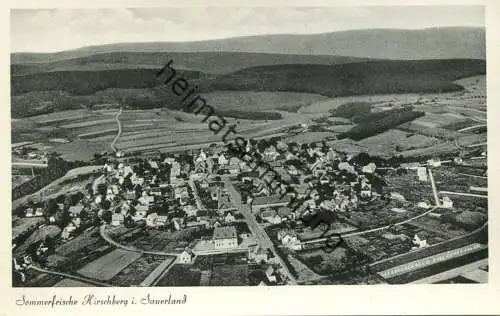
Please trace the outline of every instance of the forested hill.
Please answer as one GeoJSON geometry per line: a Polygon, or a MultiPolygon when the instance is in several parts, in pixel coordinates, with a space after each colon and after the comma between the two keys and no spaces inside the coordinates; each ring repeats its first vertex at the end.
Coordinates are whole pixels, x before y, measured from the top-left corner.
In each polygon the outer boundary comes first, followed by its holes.
{"type": "Polygon", "coordinates": [[[403,29],[365,29],[316,34],[284,34],[251,36],[192,42],[164,42],[122,43],[85,47],[72,50],[54,53],[15,53],[11,55],[11,64],[36,63],[45,63],[106,53],[117,52],[179,52],[183,53],[196,52],[226,52],[284,54],[315,55],[326,55],[347,56],[361,58],[411,60],[412,59],[485,59],[485,29],[469,27],[441,27],[434,28],[411,30],[403,29]]]}
{"type": "MultiPolygon", "coordinates": [[[[452,82],[459,78],[485,74],[486,69],[484,60],[451,60],[386,61],[372,61],[333,65],[318,65],[308,64],[260,66],[248,68],[225,75],[217,75],[194,71],[177,70],[178,76],[182,76],[193,86],[198,85],[200,92],[225,91],[260,91],[305,92],[331,97],[357,95],[403,93],[426,93],[456,91],[463,88],[452,82]]],[[[11,76],[12,113],[13,117],[20,117],[74,108],[102,103],[125,102],[129,107],[146,108],[166,106],[174,110],[180,107],[176,99],[172,100],[172,93],[168,93],[155,76],[158,69],[124,69],[93,71],[66,71],[44,72],[21,76],[11,76]],[[35,104],[49,104],[41,110],[35,104]],[[130,105],[127,100],[135,100],[130,105]]],[[[232,110],[242,110],[235,104],[232,110]]]]}
{"type": "Polygon", "coordinates": [[[242,70],[228,75],[220,76],[212,80],[208,86],[213,90],[241,90],[264,91],[286,91],[315,93],[331,97],[355,95],[397,93],[441,92],[458,90],[462,87],[450,82],[459,78],[482,74],[486,73],[486,65],[484,60],[466,60],[454,59],[452,60],[426,60],[404,61],[372,61],[330,66],[308,65],[286,65],[254,67],[242,70]]]}
{"type": "MultiPolygon", "coordinates": [[[[252,67],[226,75],[212,76],[196,71],[178,72],[189,80],[195,81],[204,90],[279,91],[309,92],[330,96],[378,93],[428,92],[456,90],[460,87],[450,82],[455,79],[486,73],[485,61],[481,60],[454,60],[389,61],[376,61],[353,63],[329,66],[325,65],[284,65],[252,67]]],[[[152,88],[160,83],[155,76],[157,69],[121,69],[101,71],[66,71],[39,73],[23,76],[11,76],[11,94],[16,95],[35,91],[58,90],[80,95],[90,94],[110,88],[132,89],[137,88],[152,88]]]]}

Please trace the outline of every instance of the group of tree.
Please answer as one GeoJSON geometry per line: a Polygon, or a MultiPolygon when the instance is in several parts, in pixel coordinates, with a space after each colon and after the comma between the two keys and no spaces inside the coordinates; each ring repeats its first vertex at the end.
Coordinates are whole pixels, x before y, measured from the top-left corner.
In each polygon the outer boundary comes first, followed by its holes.
{"type": "Polygon", "coordinates": [[[335,117],[341,117],[353,120],[359,120],[370,115],[371,113],[371,104],[367,102],[349,102],[342,105],[335,109],[329,111],[330,114],[335,117]]]}
{"type": "Polygon", "coordinates": [[[357,141],[386,131],[399,125],[413,120],[417,118],[425,115],[425,112],[408,110],[404,111],[390,114],[381,118],[382,119],[371,121],[365,121],[355,126],[348,131],[339,135],[339,139],[345,138],[349,138],[357,141]]]}
{"type": "Polygon", "coordinates": [[[398,108],[382,111],[377,112],[373,112],[363,115],[357,115],[352,117],[352,121],[356,123],[368,122],[373,121],[377,121],[382,119],[388,116],[395,115],[413,110],[413,107],[409,106],[405,106],[405,107],[398,108]]]}

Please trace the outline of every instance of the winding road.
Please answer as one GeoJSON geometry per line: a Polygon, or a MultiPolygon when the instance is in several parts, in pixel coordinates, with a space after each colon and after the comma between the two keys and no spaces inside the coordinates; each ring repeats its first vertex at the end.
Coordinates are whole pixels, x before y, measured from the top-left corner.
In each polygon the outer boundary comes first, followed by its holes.
{"type": "Polygon", "coordinates": [[[116,152],[118,151],[115,145],[122,133],[122,127],[121,122],[119,119],[119,117],[122,113],[122,108],[120,108],[120,109],[116,116],[115,115],[115,119],[118,125],[118,132],[117,134],[111,143],[110,146],[114,152],[116,152]]]}

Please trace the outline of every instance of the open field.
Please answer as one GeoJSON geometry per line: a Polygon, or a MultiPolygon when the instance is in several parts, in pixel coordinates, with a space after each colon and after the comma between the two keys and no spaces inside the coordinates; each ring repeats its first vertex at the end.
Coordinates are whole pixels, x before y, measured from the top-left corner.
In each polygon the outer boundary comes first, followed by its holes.
{"type": "Polygon", "coordinates": [[[116,275],[122,270],[135,261],[141,257],[141,254],[136,252],[132,252],[120,249],[117,249],[88,264],[78,271],[78,273],[87,277],[95,279],[104,281],[112,279],[116,275]]]}
{"type": "Polygon", "coordinates": [[[415,134],[393,129],[383,133],[361,140],[358,144],[367,148],[369,148],[370,152],[378,152],[382,153],[395,154],[400,151],[409,150],[417,148],[428,147],[436,144],[440,141],[436,138],[415,134]]]}
{"type": "Polygon", "coordinates": [[[71,279],[68,279],[66,278],[55,284],[54,287],[73,287],[71,288],[78,287],[94,287],[94,285],[71,279]]]}
{"type": "Polygon", "coordinates": [[[210,282],[210,286],[244,286],[248,285],[248,265],[243,264],[241,265],[225,265],[215,266],[212,271],[210,282]]]}
{"type": "Polygon", "coordinates": [[[326,100],[327,98],[323,96],[315,94],[288,92],[262,92],[240,91],[216,91],[218,92],[207,93],[203,95],[206,99],[208,104],[212,105],[215,109],[222,110],[229,110],[236,109],[244,111],[247,109],[251,109],[256,111],[277,110],[282,110],[292,112],[296,112],[300,107],[308,105],[312,103],[326,100]]]}
{"type": "Polygon", "coordinates": [[[155,285],[159,287],[164,286],[199,286],[200,284],[201,273],[198,269],[193,269],[189,266],[184,265],[180,264],[175,264],[162,279],[155,285]]]}

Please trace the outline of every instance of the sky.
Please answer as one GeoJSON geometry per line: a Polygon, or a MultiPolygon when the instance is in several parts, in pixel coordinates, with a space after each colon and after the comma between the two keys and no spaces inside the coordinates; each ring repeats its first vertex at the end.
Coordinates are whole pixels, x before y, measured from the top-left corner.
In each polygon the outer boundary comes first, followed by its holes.
{"type": "Polygon", "coordinates": [[[54,52],[94,45],[126,42],[175,41],[193,41],[253,35],[272,34],[302,34],[331,32],[358,29],[381,28],[416,29],[433,27],[462,26],[485,27],[484,7],[479,6],[393,6],[389,7],[221,7],[110,9],[73,9],[11,10],[10,18],[11,52],[54,52]]]}

